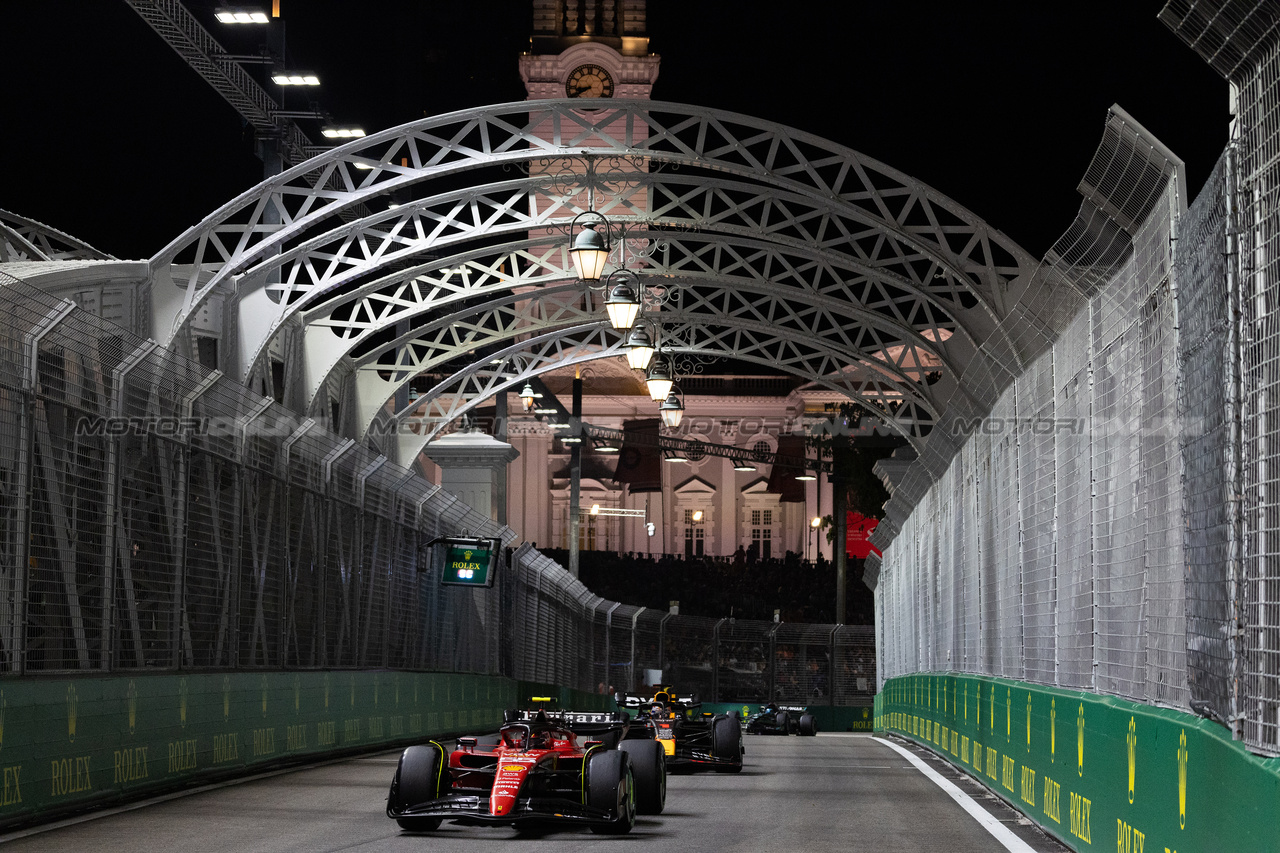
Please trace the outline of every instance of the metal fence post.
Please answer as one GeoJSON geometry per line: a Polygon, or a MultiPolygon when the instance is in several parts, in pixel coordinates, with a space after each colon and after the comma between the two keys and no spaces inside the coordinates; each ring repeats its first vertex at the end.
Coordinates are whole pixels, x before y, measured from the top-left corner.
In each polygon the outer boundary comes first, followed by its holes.
{"type": "MultiPolygon", "coordinates": [[[[120,458],[122,437],[114,436],[109,439],[109,445],[105,480],[107,484],[105,517],[108,525],[107,546],[104,550],[103,563],[103,632],[100,665],[103,671],[111,670],[111,656],[115,649],[115,633],[114,629],[116,562],[122,523],[119,512],[122,484],[120,458]]],[[[122,417],[124,408],[124,385],[130,372],[140,364],[159,344],[153,340],[148,340],[139,346],[119,365],[112,371],[113,392],[110,408],[110,422],[117,422],[122,417]]],[[[145,664],[131,575],[126,558],[122,563],[134,643],[135,663],[141,669],[145,664]]]]}
{"type": "Polygon", "coordinates": [[[769,632],[768,639],[768,658],[769,664],[768,687],[768,694],[767,699],[771,701],[777,696],[776,677],[778,665],[776,645],[776,635],[781,626],[782,622],[778,622],[773,625],[769,632]]]}
{"type": "Polygon", "coordinates": [[[321,532],[320,540],[325,550],[326,556],[320,581],[318,598],[320,615],[319,624],[321,654],[318,664],[323,667],[328,665],[329,650],[328,645],[327,600],[329,538],[328,533],[332,512],[333,498],[331,492],[332,471],[333,465],[355,445],[354,440],[347,438],[323,458],[322,466],[323,474],[324,528],[321,532]]]}
{"type": "Polygon", "coordinates": [[[368,586],[366,603],[357,661],[358,666],[366,666],[369,639],[372,628],[372,614],[376,579],[379,575],[372,564],[375,556],[370,548],[369,562],[365,558],[366,512],[366,480],[387,462],[387,457],[379,454],[358,476],[356,484],[358,513],[357,518],[357,542],[360,549],[359,562],[364,583],[368,586]]]}
{"type": "Polygon", "coordinates": [[[611,668],[612,664],[611,653],[611,633],[612,617],[613,613],[621,604],[615,601],[607,611],[605,618],[604,669],[603,671],[606,688],[612,687],[611,668]]]}
{"type": "Polygon", "coordinates": [[[668,611],[660,621],[658,630],[659,634],[658,645],[658,663],[659,667],[663,673],[663,681],[669,680],[666,676],[665,643],[665,627],[667,622],[675,615],[668,611]]]}
{"type": "Polygon", "coordinates": [[[844,626],[840,624],[836,624],[830,633],[828,640],[828,675],[827,679],[828,689],[828,706],[835,706],[837,648],[836,635],[844,626]]]}
{"type": "MultiPolygon", "coordinates": [[[[188,429],[180,430],[181,444],[179,451],[179,476],[175,477],[179,491],[174,510],[181,515],[176,526],[179,531],[179,544],[173,595],[171,640],[172,648],[172,666],[177,669],[182,667],[182,649],[191,647],[189,632],[186,626],[187,541],[190,523],[189,503],[190,487],[191,434],[188,429]]],[[[194,416],[194,407],[198,399],[215,385],[225,374],[215,369],[191,392],[184,397],[182,404],[182,423],[190,425],[194,416]]]]}
{"type": "Polygon", "coordinates": [[[20,676],[26,671],[26,630],[27,580],[30,569],[32,535],[33,470],[35,462],[35,420],[39,379],[39,347],[42,340],[76,308],[75,302],[65,300],[47,314],[24,338],[24,349],[26,353],[26,369],[23,374],[22,394],[24,411],[20,420],[17,453],[18,466],[14,494],[19,497],[15,519],[15,535],[19,538],[15,545],[13,624],[9,645],[13,671],[20,676]]]}
{"type": "Polygon", "coordinates": [[[630,658],[628,670],[629,685],[627,688],[628,691],[634,690],[636,685],[635,669],[636,647],[636,633],[639,617],[647,608],[641,607],[633,614],[631,628],[630,658]]]}
{"type": "Polygon", "coordinates": [[[719,634],[721,625],[728,620],[722,617],[713,628],[712,637],[712,685],[713,701],[720,702],[719,689],[719,634]]]}
{"type": "MultiPolygon", "coordinates": [[[[288,641],[291,619],[296,619],[295,602],[290,600],[289,578],[301,569],[293,549],[286,542],[285,555],[285,569],[281,574],[281,606],[285,610],[279,615],[280,634],[278,642],[281,651],[280,662],[282,667],[286,666],[288,641]]],[[[289,475],[292,447],[316,425],[315,419],[307,418],[282,442],[279,460],[279,474],[284,492],[284,522],[288,531],[293,523],[293,490],[289,475]]]]}

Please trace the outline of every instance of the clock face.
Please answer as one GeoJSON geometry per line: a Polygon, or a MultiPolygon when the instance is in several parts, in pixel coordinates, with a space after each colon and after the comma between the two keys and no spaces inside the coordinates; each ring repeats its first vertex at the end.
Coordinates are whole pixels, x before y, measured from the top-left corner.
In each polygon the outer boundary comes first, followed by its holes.
{"type": "Polygon", "coordinates": [[[565,82],[566,96],[584,98],[612,97],[614,90],[614,82],[609,72],[597,65],[587,64],[574,68],[565,82]]]}

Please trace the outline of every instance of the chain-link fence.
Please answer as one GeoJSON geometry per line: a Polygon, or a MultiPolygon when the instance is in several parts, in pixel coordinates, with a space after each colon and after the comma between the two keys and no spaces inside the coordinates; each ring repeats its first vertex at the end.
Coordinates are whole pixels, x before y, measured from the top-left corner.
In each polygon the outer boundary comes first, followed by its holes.
{"type": "Polygon", "coordinates": [[[1087,199],[1075,224],[1050,252],[1040,275],[1066,278],[1081,296],[1080,309],[1057,329],[1057,340],[1025,367],[962,446],[951,465],[906,520],[884,557],[879,576],[877,622],[885,626],[881,677],[924,671],[972,672],[1104,692],[1158,704],[1187,705],[1186,624],[1183,605],[1182,456],[1176,416],[1179,375],[1172,229],[1183,189],[1180,165],[1118,109],[1109,118],[1102,143],[1080,187],[1087,199]]]}
{"type": "Polygon", "coordinates": [[[899,528],[878,570],[877,607],[882,679],[912,672],[958,670],[1091,690],[1186,709],[1217,720],[1257,752],[1280,755],[1280,497],[1280,451],[1274,426],[1280,407],[1280,76],[1280,38],[1275,10],[1263,2],[1228,4],[1215,0],[1170,0],[1160,17],[1232,83],[1235,120],[1230,144],[1196,200],[1184,211],[1185,180],[1180,162],[1128,117],[1115,110],[1080,189],[1086,200],[1074,225],[1045,258],[1042,274],[1059,274],[1076,285],[1082,304],[1049,326],[1055,343],[1017,374],[987,419],[899,528]]]}
{"type": "Polygon", "coordinates": [[[511,553],[490,590],[441,585],[426,568],[422,545],[437,535],[463,532],[511,541],[515,535],[421,478],[218,375],[8,276],[0,275],[0,668],[7,674],[161,669],[400,668],[501,674],[596,692],[670,683],[710,700],[747,701],[775,698],[822,703],[869,704],[874,690],[873,638],[857,629],[682,617],[604,600],[527,544],[511,553]]]}

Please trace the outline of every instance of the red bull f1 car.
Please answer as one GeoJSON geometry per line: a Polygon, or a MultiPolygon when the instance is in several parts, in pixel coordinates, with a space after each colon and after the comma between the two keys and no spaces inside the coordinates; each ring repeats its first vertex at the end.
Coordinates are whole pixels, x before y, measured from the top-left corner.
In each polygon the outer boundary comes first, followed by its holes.
{"type": "Polygon", "coordinates": [[[404,750],[388,795],[387,814],[405,830],[428,833],[447,819],[463,825],[512,825],[519,829],[558,824],[585,825],[594,832],[620,834],[630,832],[637,814],[659,814],[665,805],[666,775],[663,749],[652,740],[624,740],[629,724],[624,714],[509,710],[498,736],[458,738],[458,747],[450,752],[434,741],[404,750]]]}
{"type": "Polygon", "coordinates": [[[661,745],[665,753],[667,766],[673,772],[706,770],[730,773],[740,772],[743,765],[742,731],[739,722],[729,715],[701,713],[701,704],[694,695],[679,695],[667,690],[660,690],[651,697],[629,693],[616,695],[615,702],[634,714],[623,743],[633,740],[652,739],[661,745]]]}
{"type": "Polygon", "coordinates": [[[747,717],[745,728],[748,734],[764,734],[814,736],[817,732],[816,718],[802,706],[786,706],[770,703],[761,706],[760,711],[747,717]]]}

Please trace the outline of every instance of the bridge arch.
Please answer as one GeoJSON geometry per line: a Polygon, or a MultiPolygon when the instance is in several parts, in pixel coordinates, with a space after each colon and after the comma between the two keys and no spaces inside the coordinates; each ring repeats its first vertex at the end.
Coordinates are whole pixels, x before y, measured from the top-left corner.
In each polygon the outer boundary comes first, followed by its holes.
{"type": "MultiPolygon", "coordinates": [[[[361,439],[415,367],[441,362],[402,354],[469,346],[444,319],[453,316],[486,348],[517,352],[520,339],[554,338],[583,358],[613,351],[584,313],[598,305],[594,293],[575,283],[567,261],[567,225],[588,207],[627,225],[644,254],[636,272],[689,299],[687,304],[649,307],[674,349],[762,361],[765,354],[816,346],[822,356],[783,366],[813,382],[842,390],[896,424],[918,447],[943,415],[982,413],[1034,348],[1014,326],[1035,319],[1057,285],[1037,277],[1038,264],[1025,251],[956,203],[908,176],[843,146],[769,122],[716,110],[655,102],[602,101],[589,112],[568,100],[513,103],[458,112],[391,129],[328,152],[245,192],[153,257],[151,267],[190,271],[169,294],[173,343],[188,343],[197,313],[214,292],[231,293],[236,344],[232,368],[246,382],[263,370],[263,359],[283,334],[297,333],[306,364],[293,399],[313,412],[346,381],[360,409],[354,429],[361,439]],[[860,364],[877,379],[852,382],[845,374],[860,364]],[[889,396],[910,412],[905,419],[886,409],[889,396]]],[[[474,383],[467,368],[439,386],[494,394],[498,385],[474,383]]],[[[459,414],[466,401],[439,409],[459,414]]]]}

